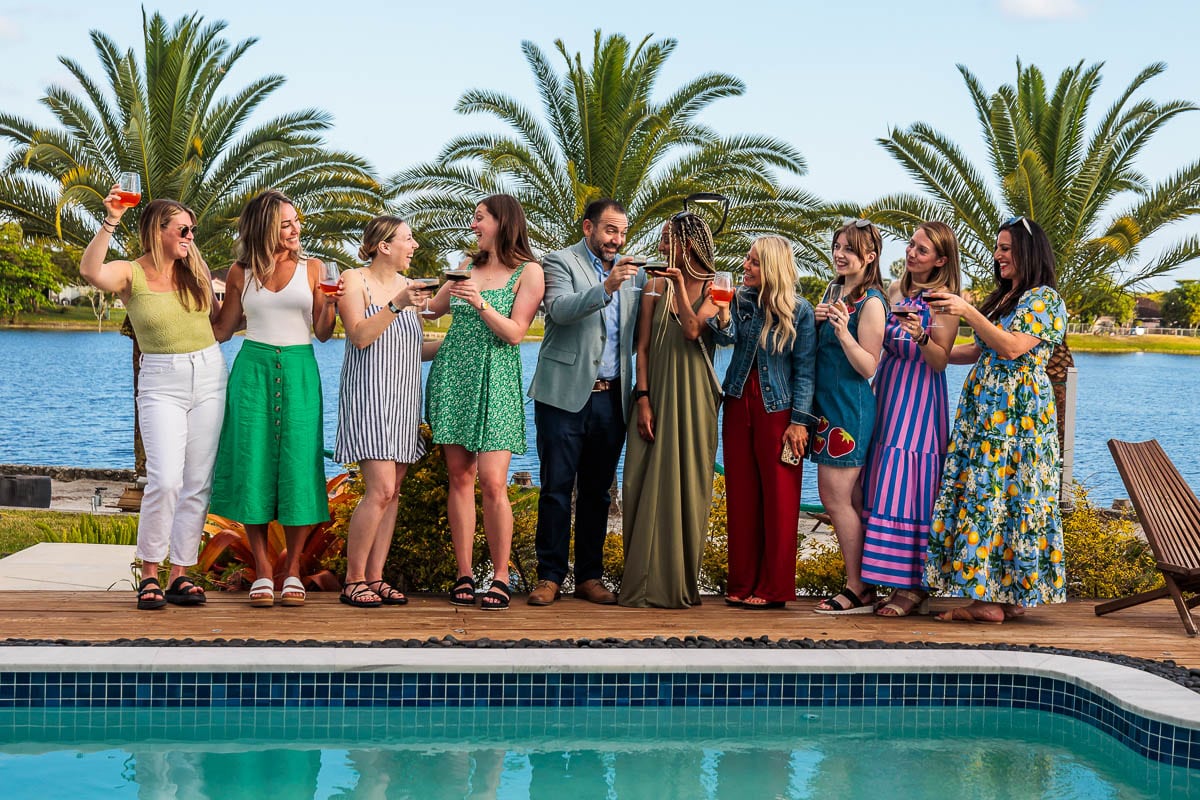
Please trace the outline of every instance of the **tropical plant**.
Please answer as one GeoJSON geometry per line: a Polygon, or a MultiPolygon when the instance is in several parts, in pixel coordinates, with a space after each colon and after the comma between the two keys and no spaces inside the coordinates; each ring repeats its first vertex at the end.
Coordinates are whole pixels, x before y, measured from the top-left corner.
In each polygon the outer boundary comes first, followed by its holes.
{"type": "MultiPolygon", "coordinates": [[[[272,576],[261,576],[257,574],[248,534],[241,523],[211,513],[206,519],[204,537],[195,571],[197,578],[212,587],[224,589],[244,589],[259,577],[272,577],[279,585],[286,576],[285,571],[287,556],[285,530],[276,520],[268,525],[267,546],[272,568],[272,576]]],[[[341,588],[340,579],[325,567],[325,562],[341,554],[345,539],[336,529],[333,521],[358,499],[349,492],[348,476],[343,474],[327,480],[327,493],[332,514],[331,520],[314,526],[307,539],[299,561],[300,579],[309,590],[336,591],[341,588]]]]}
{"type": "MultiPolygon", "coordinates": [[[[295,110],[247,129],[256,110],[286,80],[280,75],[266,75],[224,96],[226,78],[256,39],[232,43],[221,37],[226,22],[207,24],[198,13],[169,24],[159,12],[148,17],[143,9],[143,52],[140,58],[98,30],[90,33],[104,76],[94,79],[77,60],[63,55],[59,60],[81,87],[78,93],[56,85],[48,88],[43,102],[58,123],[48,128],[7,113],[0,113],[0,138],[12,146],[0,170],[0,215],[19,221],[28,237],[83,246],[92,239],[104,210],[101,201],[122,171],[140,173],[144,199],[173,198],[196,210],[198,227],[197,246],[214,267],[230,263],[236,216],[251,197],[269,186],[283,189],[304,213],[306,247],[315,255],[333,256],[347,238],[358,235],[366,221],[385,208],[380,186],[363,158],[324,147],[321,133],[330,127],[330,114],[316,109],[295,110]]],[[[121,258],[141,255],[136,233],[140,206],[130,210],[111,247],[121,258]]]]}
{"type": "Polygon", "coordinates": [[[879,142],[919,184],[924,193],[885,196],[865,207],[840,210],[864,214],[898,237],[907,237],[919,222],[935,218],[951,224],[960,238],[964,269],[980,290],[992,285],[993,250],[998,224],[1014,215],[1026,215],[1047,230],[1058,264],[1059,290],[1073,313],[1087,318],[1103,300],[1093,288],[1102,284],[1123,292],[1200,256],[1200,236],[1187,236],[1163,247],[1156,258],[1145,257],[1146,240],[1174,224],[1200,213],[1200,161],[1190,162],[1156,184],[1137,170],[1137,157],[1170,120],[1199,106],[1185,101],[1158,102],[1134,97],[1166,67],[1159,62],[1143,69],[1090,128],[1088,114],[1100,88],[1102,64],[1079,64],[1062,72],[1052,92],[1040,69],[1017,62],[1016,85],[1003,85],[990,95],[967,67],[959,65],[980,125],[990,171],[972,164],[961,148],[933,125],[921,121],[905,129],[894,128],[879,142]]]}
{"type": "Polygon", "coordinates": [[[807,171],[804,159],[792,145],[764,135],[721,136],[697,118],[715,100],[742,95],[746,87],[740,79],[723,73],[709,72],[681,85],[660,102],[653,98],[662,67],[677,46],[674,39],[651,41],[649,35],[634,46],[622,34],[605,37],[597,29],[590,67],[559,39],[554,44],[566,67],[560,74],[540,48],[528,40],[521,45],[542,102],[542,118],[506,94],[488,90],[472,89],[460,98],[455,109],[463,114],[488,113],[511,127],[511,136],[472,132],[449,141],[435,160],[406,169],[390,179],[389,188],[422,237],[442,251],[467,248],[467,222],[478,200],[488,194],[505,191],[520,199],[528,218],[530,238],[536,250],[555,250],[579,239],[582,212],[589,201],[608,196],[625,204],[631,221],[627,249],[652,253],[664,220],[681,209],[684,198],[698,191],[718,192],[730,198],[729,220],[717,246],[726,264],[739,263],[750,238],[766,233],[781,233],[796,242],[802,263],[828,264],[823,243],[812,238],[812,231],[828,228],[817,200],[801,189],[780,184],[779,177],[799,177],[807,171]]]}

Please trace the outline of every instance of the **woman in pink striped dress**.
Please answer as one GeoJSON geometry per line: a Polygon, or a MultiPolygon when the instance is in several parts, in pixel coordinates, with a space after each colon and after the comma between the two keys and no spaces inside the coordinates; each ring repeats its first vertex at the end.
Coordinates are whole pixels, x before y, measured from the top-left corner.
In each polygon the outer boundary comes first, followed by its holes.
{"type": "Polygon", "coordinates": [[[928,593],[922,588],[923,558],[948,443],[948,401],[945,370],[957,331],[957,318],[935,316],[921,293],[944,287],[956,294],[960,283],[959,251],[953,231],[941,222],[925,222],[918,227],[907,245],[904,276],[890,285],[887,296],[893,312],[888,317],[881,360],[874,380],[877,420],[870,459],[863,473],[864,521],[865,537],[861,575],[865,583],[894,587],[890,597],[876,606],[876,615],[898,617],[926,610],[928,593]]]}

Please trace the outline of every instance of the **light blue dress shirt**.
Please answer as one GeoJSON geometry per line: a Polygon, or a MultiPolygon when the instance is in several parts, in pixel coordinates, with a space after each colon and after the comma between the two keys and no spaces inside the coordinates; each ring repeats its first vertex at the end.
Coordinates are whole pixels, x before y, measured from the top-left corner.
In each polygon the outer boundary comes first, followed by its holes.
{"type": "MultiPolygon", "coordinates": [[[[606,339],[597,376],[598,380],[610,380],[619,376],[619,340],[620,300],[619,290],[609,297],[603,311],[606,333],[606,339]]],[[[605,271],[603,261],[587,248],[593,267],[602,283],[609,276],[609,271],[605,271]]],[[[622,257],[618,254],[614,259],[614,263],[622,257]]]]}

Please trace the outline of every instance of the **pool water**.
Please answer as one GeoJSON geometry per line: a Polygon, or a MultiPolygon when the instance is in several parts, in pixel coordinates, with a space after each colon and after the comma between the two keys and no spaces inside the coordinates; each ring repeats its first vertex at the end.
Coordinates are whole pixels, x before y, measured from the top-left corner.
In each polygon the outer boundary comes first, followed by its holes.
{"type": "Polygon", "coordinates": [[[654,798],[937,798],[1033,798],[1086,800],[1200,797],[1200,773],[1148,761],[1087,724],[1045,711],[936,708],[582,708],[470,709],[313,708],[297,710],[206,709],[137,709],[100,711],[31,709],[0,711],[0,795],[8,800],[62,796],[76,798],[373,798],[654,798]]]}

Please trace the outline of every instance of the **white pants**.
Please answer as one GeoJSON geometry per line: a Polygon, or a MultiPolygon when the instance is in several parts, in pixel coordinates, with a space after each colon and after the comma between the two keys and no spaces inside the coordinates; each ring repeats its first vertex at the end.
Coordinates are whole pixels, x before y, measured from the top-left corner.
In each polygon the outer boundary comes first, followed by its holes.
{"type": "Polygon", "coordinates": [[[164,562],[169,554],[173,565],[188,566],[197,563],[199,543],[209,506],[213,472],[224,411],[228,372],[218,344],[200,351],[182,354],[145,354],[141,356],[137,405],[146,458],[147,482],[141,507],[136,555],[144,561],[164,562]]]}

